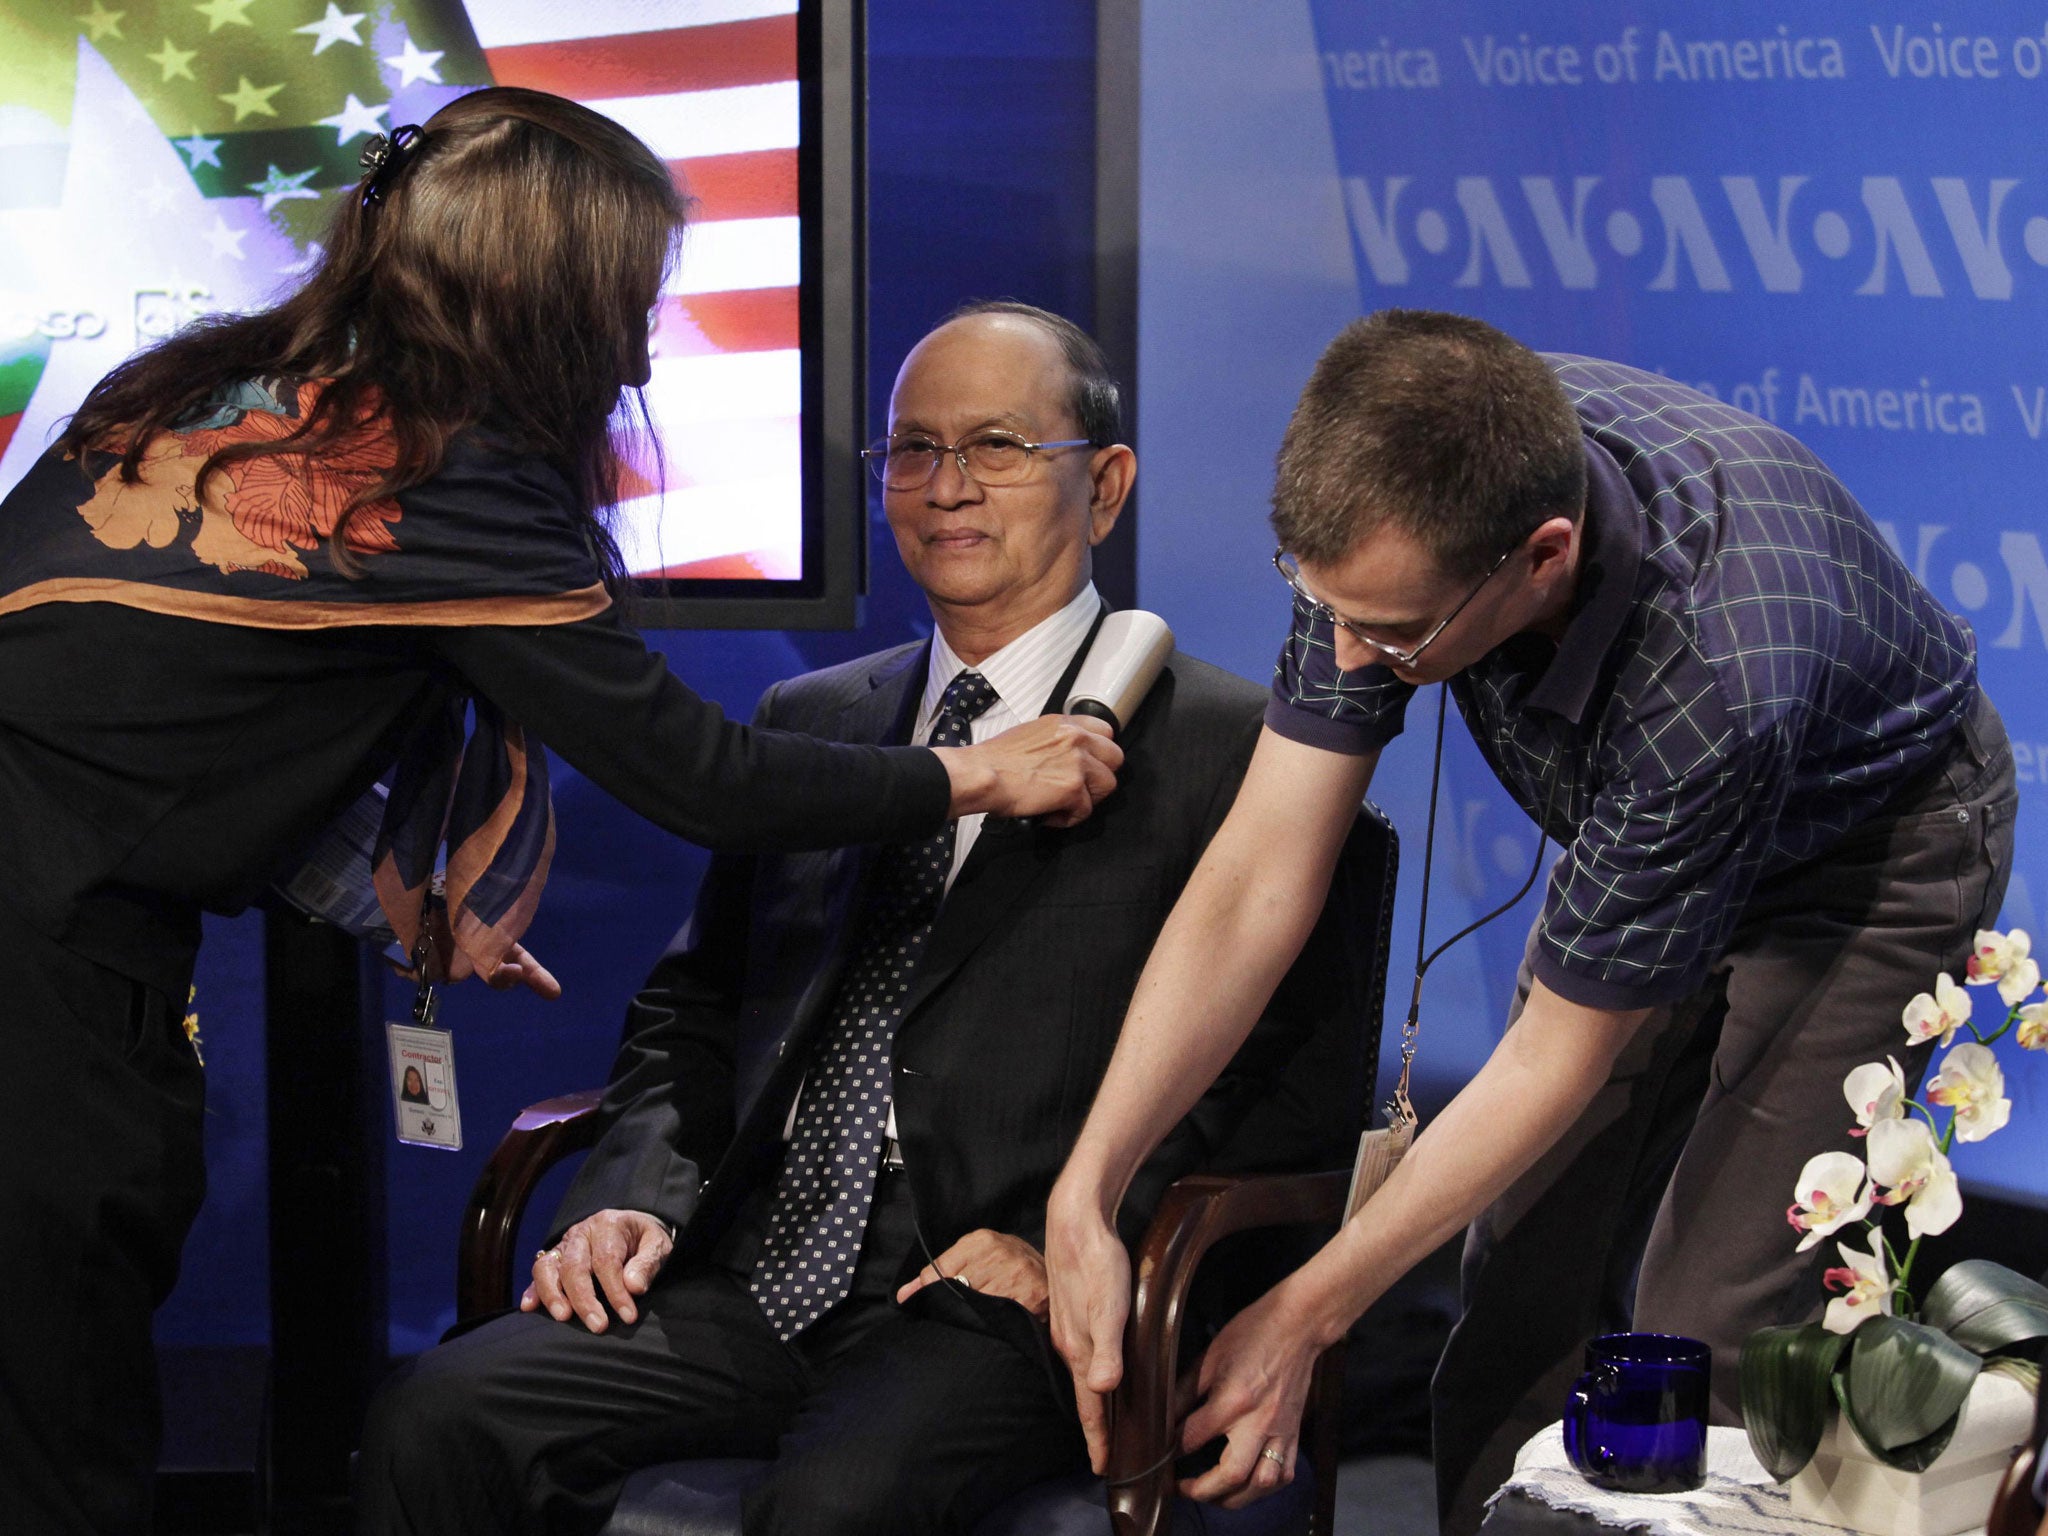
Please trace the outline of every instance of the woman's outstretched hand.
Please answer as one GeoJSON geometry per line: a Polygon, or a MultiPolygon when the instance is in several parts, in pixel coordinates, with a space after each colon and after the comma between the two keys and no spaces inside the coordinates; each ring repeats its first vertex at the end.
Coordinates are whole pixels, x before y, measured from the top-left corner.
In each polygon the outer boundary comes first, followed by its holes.
{"type": "Polygon", "coordinates": [[[545,1000],[557,1000],[562,994],[562,987],[552,973],[520,945],[515,943],[488,981],[488,985],[497,990],[509,990],[522,985],[545,1000]]]}
{"type": "MultiPolygon", "coordinates": [[[[429,946],[427,966],[431,979],[438,983],[460,983],[477,974],[473,960],[456,945],[448,924],[446,908],[438,900],[431,904],[427,919],[429,946]]],[[[514,942],[486,983],[493,989],[503,991],[522,985],[546,1001],[559,999],[563,989],[554,975],[520,944],[514,942]]]]}
{"type": "Polygon", "coordinates": [[[1105,723],[1085,716],[1043,716],[970,747],[935,748],[952,781],[951,814],[956,817],[985,811],[1006,818],[1038,817],[1053,827],[1069,827],[1085,820],[1097,804],[1114,790],[1123,755],[1105,723]]]}

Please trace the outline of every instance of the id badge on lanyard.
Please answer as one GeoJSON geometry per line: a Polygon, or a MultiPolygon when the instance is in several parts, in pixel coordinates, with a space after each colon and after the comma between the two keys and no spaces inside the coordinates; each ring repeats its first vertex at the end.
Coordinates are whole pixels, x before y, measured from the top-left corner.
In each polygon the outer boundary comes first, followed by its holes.
{"type": "Polygon", "coordinates": [[[424,919],[412,959],[419,980],[409,1021],[387,1021],[387,1037],[396,1134],[400,1143],[454,1150],[463,1147],[451,1033],[437,1026],[438,998],[427,967],[429,943],[424,919]]]}

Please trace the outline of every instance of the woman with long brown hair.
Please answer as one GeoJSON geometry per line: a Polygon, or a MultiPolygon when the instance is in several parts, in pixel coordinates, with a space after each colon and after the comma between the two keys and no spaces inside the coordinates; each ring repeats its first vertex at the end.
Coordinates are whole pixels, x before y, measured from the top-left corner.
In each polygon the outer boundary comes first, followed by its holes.
{"type": "Polygon", "coordinates": [[[553,848],[542,741],[660,827],[712,847],[807,847],[909,840],[974,810],[1076,821],[1113,785],[1116,748],[1079,724],[1050,718],[967,750],[834,745],[737,726],[680,684],[619,616],[616,551],[603,520],[621,485],[620,394],[647,379],[648,322],[683,227],[683,206],[662,163],[622,128],[568,101],[524,90],[484,89],[382,143],[306,285],[269,311],[202,321],[111,372],[0,508],[0,923],[0,1036],[18,1089],[0,1123],[0,1222],[16,1252],[0,1284],[0,1506],[15,1531],[144,1532],[158,1431],[149,1315],[168,1292],[203,1188],[200,1067],[180,1027],[203,911],[236,912],[271,891],[427,963],[431,927],[445,973],[559,990],[519,946],[553,848]],[[427,921],[445,877],[445,923],[427,921]]]}

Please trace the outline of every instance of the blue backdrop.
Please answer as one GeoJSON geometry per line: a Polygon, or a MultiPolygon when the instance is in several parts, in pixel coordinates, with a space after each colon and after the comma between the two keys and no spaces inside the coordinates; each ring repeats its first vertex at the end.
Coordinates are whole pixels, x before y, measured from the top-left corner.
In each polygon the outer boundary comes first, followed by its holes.
{"type": "MultiPolygon", "coordinates": [[[[1263,517],[1278,433],[1318,350],[1348,318],[1389,305],[1479,314],[1536,347],[1601,355],[1666,373],[1789,428],[1830,461],[1932,591],[1977,629],[1984,680],[2012,730],[2021,782],[2020,854],[2003,921],[2037,932],[2048,881],[2048,707],[2038,682],[2048,642],[2041,469],[2048,464],[2048,373],[2039,356],[2048,303],[2048,180],[2037,167],[2048,111],[2048,39],[2039,16],[2010,5],[1716,5],[1292,0],[1193,7],[1146,5],[1140,370],[1149,497],[1140,548],[1140,589],[1203,653],[1264,676],[1286,624],[1263,517]]],[[[1534,854],[1534,834],[1454,726],[1440,854],[1440,934],[1513,893],[1534,854]]],[[[1424,1063],[1441,1091],[1471,1071],[1497,1036],[1529,917],[1518,912],[1472,940],[1475,961],[1431,976],[1424,1063]]],[[[1978,1184],[2048,1200],[2048,1062],[2007,1053],[2015,1126],[1958,1160],[1978,1184]]],[[[1409,739],[1385,759],[1377,789],[1408,837],[1406,895],[1411,910],[1420,862],[1426,709],[1409,739]]]]}

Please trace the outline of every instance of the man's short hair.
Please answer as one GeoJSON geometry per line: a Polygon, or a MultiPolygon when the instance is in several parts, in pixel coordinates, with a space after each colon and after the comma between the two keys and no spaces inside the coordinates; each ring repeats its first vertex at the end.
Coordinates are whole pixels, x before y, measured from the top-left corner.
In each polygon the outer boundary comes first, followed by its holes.
{"type": "Polygon", "coordinates": [[[1302,394],[1279,450],[1271,522],[1282,546],[1307,564],[1333,564],[1387,522],[1411,532],[1452,577],[1476,576],[1551,516],[1579,517],[1587,480],[1580,424],[1565,392],[1545,363],[1531,350],[1478,319],[1440,312],[1386,309],[1350,325],[1326,348],[1302,394]]]}
{"type": "Polygon", "coordinates": [[[1091,447],[1106,447],[1121,441],[1121,391],[1102,349],[1095,339],[1072,321],[1052,311],[1015,300],[990,300],[967,303],[953,311],[940,324],[979,315],[1013,315],[1032,321],[1048,332],[1059,346],[1072,378],[1068,407],[1091,447]]]}

